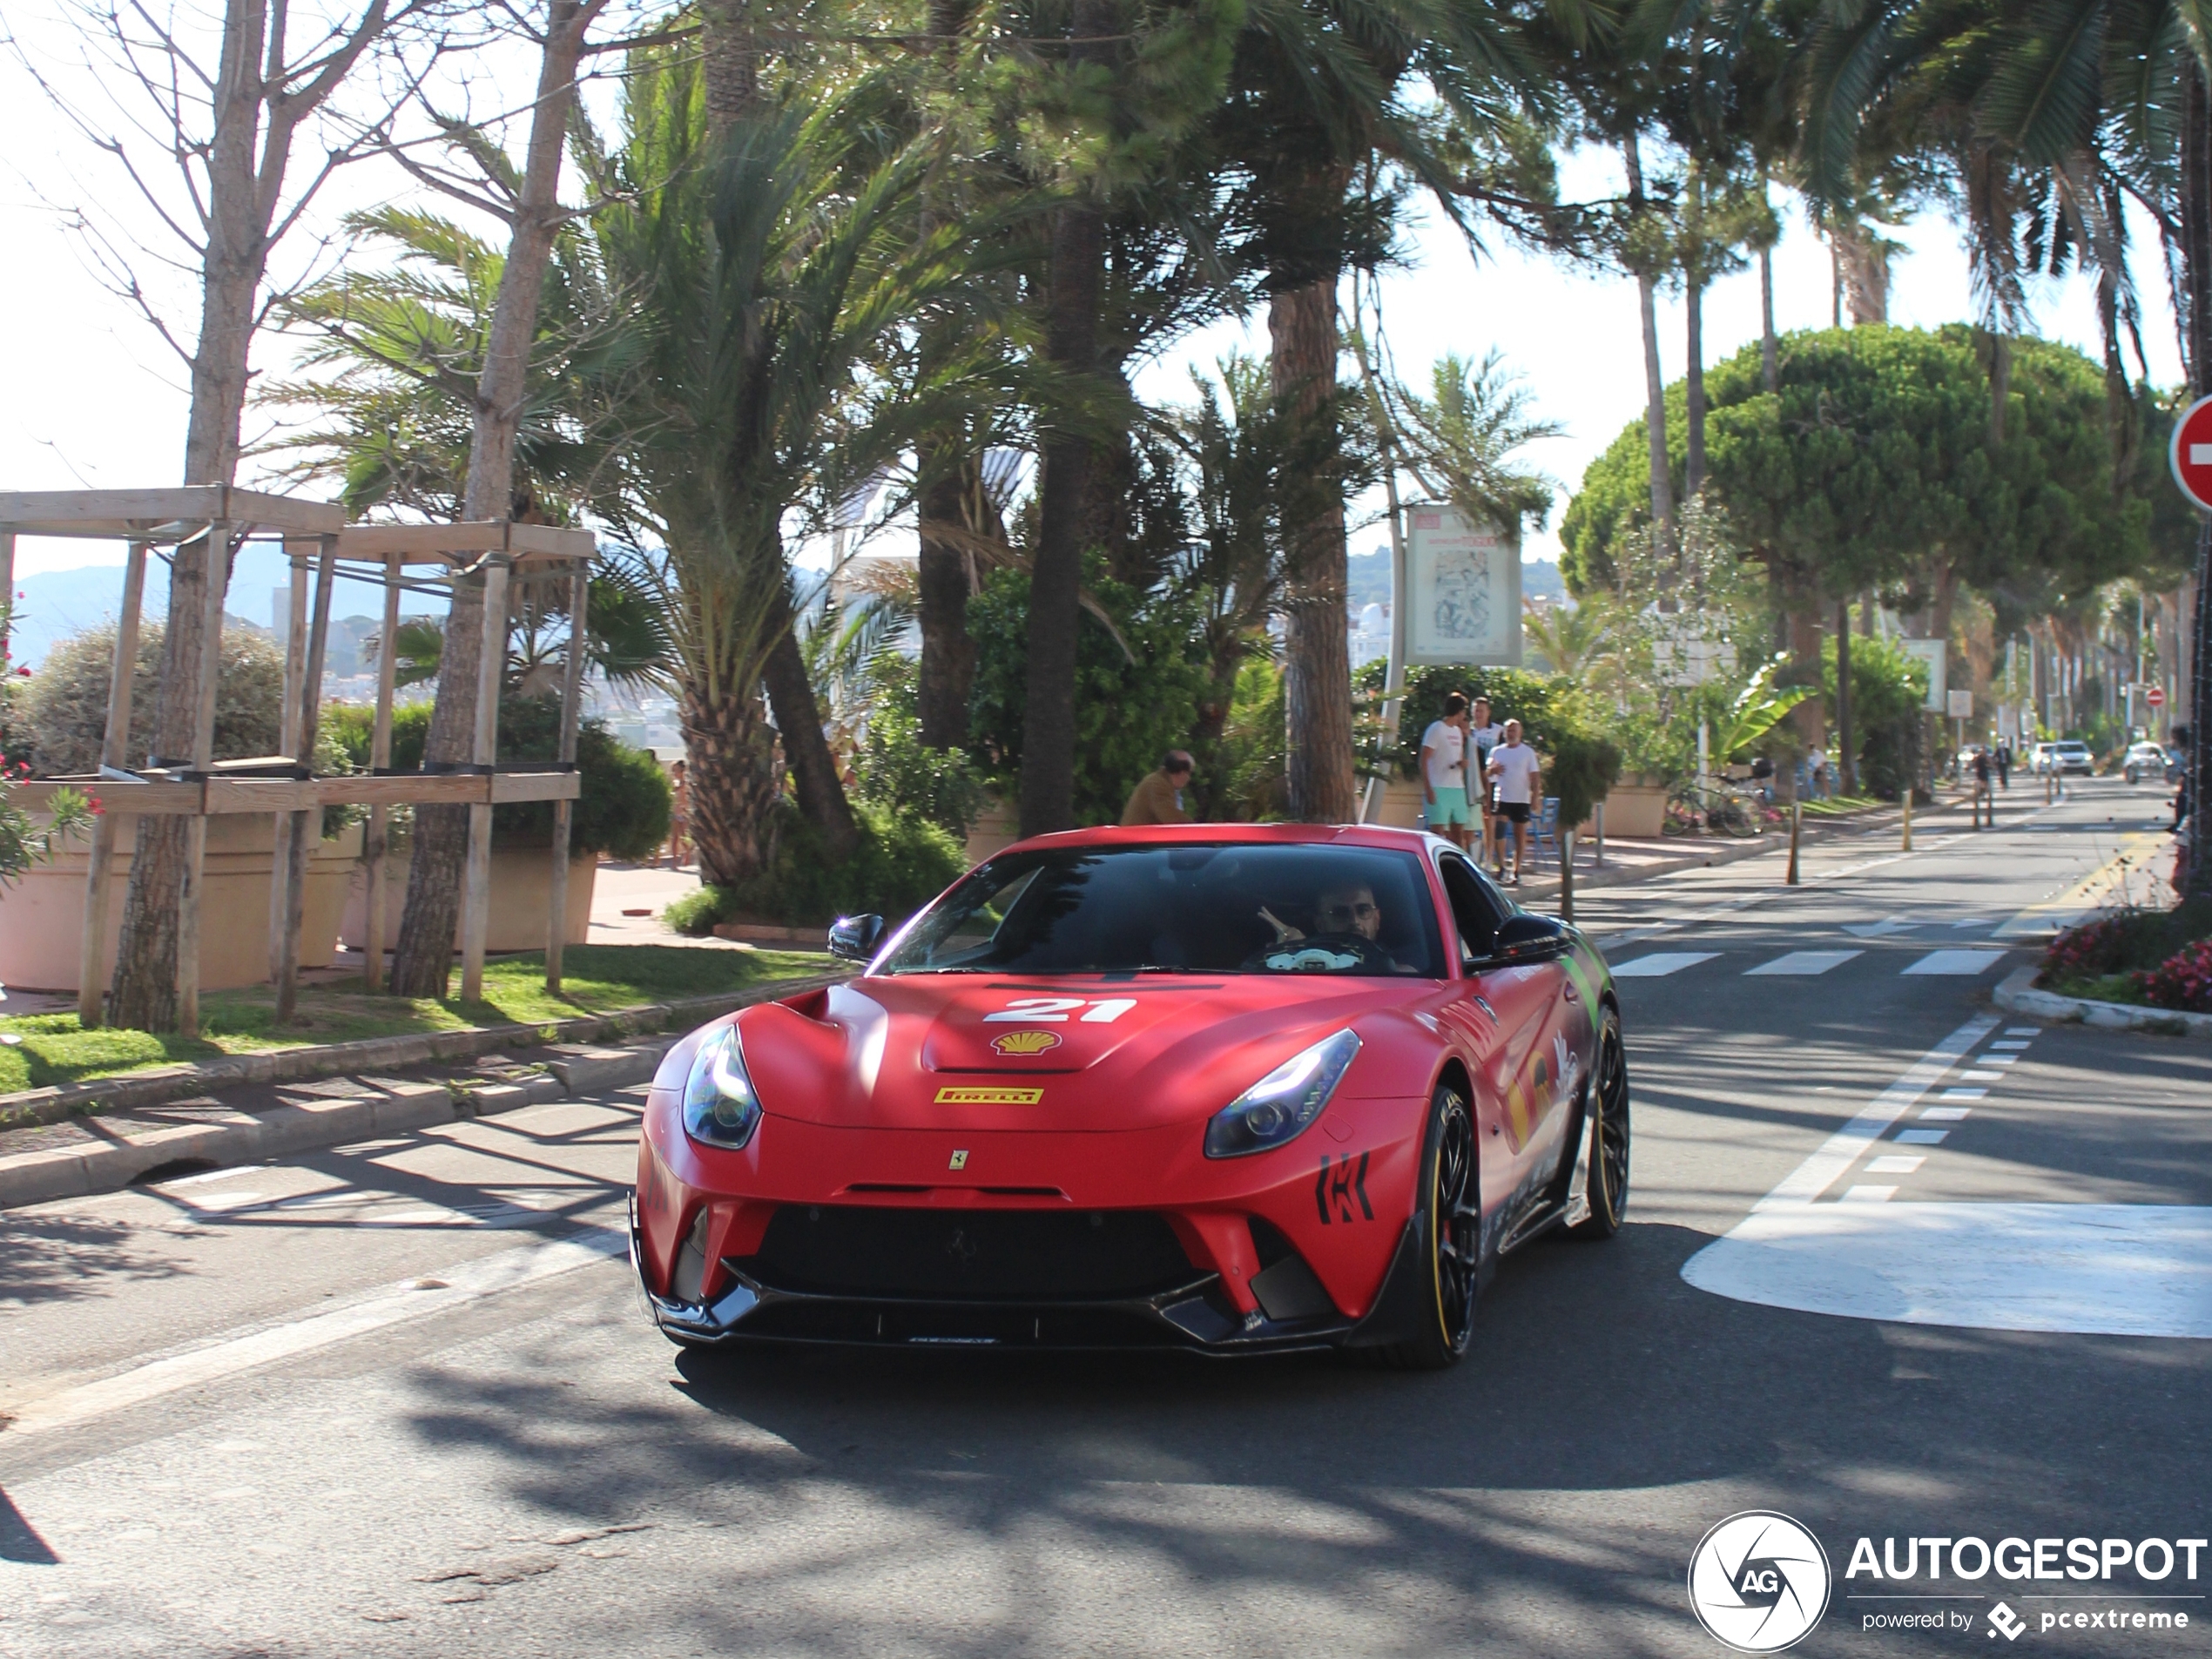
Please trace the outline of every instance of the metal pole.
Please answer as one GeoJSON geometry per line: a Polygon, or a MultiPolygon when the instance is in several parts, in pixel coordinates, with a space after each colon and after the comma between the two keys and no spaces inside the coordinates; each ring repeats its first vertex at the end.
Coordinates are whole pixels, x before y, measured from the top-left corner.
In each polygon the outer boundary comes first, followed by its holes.
{"type": "MultiPolygon", "coordinates": [[[[94,820],[88,864],[86,902],[80,952],[78,1012],[81,1027],[92,1029],[103,1022],[103,991],[110,978],[105,937],[112,894],[111,870],[113,847],[120,833],[118,814],[104,814],[94,820]]],[[[134,541],[128,550],[120,613],[118,618],[102,759],[104,766],[120,769],[127,763],[147,544],[134,541]]]]}
{"type": "Polygon", "coordinates": [[[491,556],[484,572],[483,642],[480,669],[473,760],[484,784],[486,799],[470,804],[467,877],[464,893],[462,995],[465,1001],[481,1001],[489,910],[489,863],[492,807],[489,799],[496,754],[498,697],[502,680],[508,628],[509,558],[503,554],[491,556]]]}
{"type": "Polygon", "coordinates": [[[1595,850],[1594,868],[1604,868],[1605,832],[1605,802],[1601,800],[1594,806],[1593,813],[1595,837],[1595,850]]]}
{"type": "MultiPolygon", "coordinates": [[[[1396,493],[1394,468],[1386,468],[1386,483],[1391,538],[1391,632],[1386,673],[1386,698],[1381,710],[1379,765],[1384,765],[1395,745],[1403,699],[1406,649],[1406,562],[1402,534],[1401,509],[1396,493]]],[[[1364,824],[1377,821],[1387,787],[1386,777],[1370,777],[1359,819],[1364,824]]]]}
{"type": "MultiPolygon", "coordinates": [[[[571,772],[577,760],[584,656],[584,633],[589,591],[589,567],[581,561],[570,579],[570,630],[563,685],[563,705],[558,759],[571,772]]],[[[556,993],[561,989],[568,894],[569,862],[575,802],[563,799],[554,803],[550,914],[546,955],[546,989],[556,993]]]]}
{"type": "Polygon", "coordinates": [[[1791,804],[1788,860],[1785,884],[1794,886],[1800,884],[1800,860],[1801,806],[1794,799],[1791,804]]]}
{"type": "MultiPolygon", "coordinates": [[[[199,1036],[201,921],[208,823],[204,780],[199,811],[186,819],[185,864],[179,902],[177,973],[179,1030],[186,1039],[199,1036]]],[[[230,523],[218,519],[208,525],[206,551],[206,584],[200,692],[191,768],[204,775],[212,765],[224,603],[229,575],[230,523]]]]}
{"type": "Polygon", "coordinates": [[[16,536],[12,533],[0,534],[0,662],[8,658],[11,624],[11,610],[15,597],[13,581],[16,536]]]}
{"type": "MultiPolygon", "coordinates": [[[[370,808],[364,844],[366,908],[364,947],[364,988],[372,994],[381,991],[384,982],[384,894],[388,852],[388,807],[379,805],[370,808]]],[[[391,764],[391,728],[395,677],[395,636],[399,624],[402,556],[395,550],[386,556],[384,605],[370,760],[372,773],[388,771],[391,764]]]]}
{"type": "MultiPolygon", "coordinates": [[[[289,853],[282,913],[282,948],[278,980],[278,1019],[290,1021],[296,1010],[298,967],[307,860],[320,838],[309,834],[311,822],[320,819],[319,806],[290,813],[287,825],[289,853]]],[[[327,633],[335,577],[336,536],[322,537],[308,647],[297,713],[300,758],[309,766],[318,732],[320,690],[326,656],[327,633]]]]}
{"type": "MultiPolygon", "coordinates": [[[[307,561],[303,543],[285,543],[290,563],[283,702],[280,711],[280,752],[297,764],[305,764],[300,733],[301,685],[307,671],[307,561]]],[[[287,909],[293,839],[289,813],[273,813],[269,916],[269,970],[271,981],[281,987],[285,978],[287,909]]],[[[285,1000],[280,989],[280,1009],[285,1000]]]]}

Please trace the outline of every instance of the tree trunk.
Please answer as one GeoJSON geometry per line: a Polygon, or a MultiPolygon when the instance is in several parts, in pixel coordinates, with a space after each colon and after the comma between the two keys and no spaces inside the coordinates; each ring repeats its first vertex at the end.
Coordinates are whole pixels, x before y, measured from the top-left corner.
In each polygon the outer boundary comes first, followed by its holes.
{"type": "Polygon", "coordinates": [[[918,621],[921,644],[918,671],[918,708],[921,743],[940,749],[961,746],[968,738],[969,698],[976,662],[975,645],[967,629],[966,612],[971,591],[968,556],[959,544],[934,531],[936,526],[967,529],[964,496],[966,458],[948,448],[934,448],[922,457],[925,480],[919,503],[918,621]]]}
{"type": "Polygon", "coordinates": [[[700,882],[705,886],[731,887],[758,878],[768,869],[775,850],[769,843],[779,787],[775,744],[758,695],[705,698],[688,686],[678,696],[678,718],[690,765],[687,770],[689,832],[698,853],[700,882]]]}
{"type": "Polygon", "coordinates": [[[1705,478],[1706,399],[1703,370],[1702,309],[1703,283],[1692,280],[1687,286],[1685,293],[1687,360],[1685,386],[1686,428],[1685,500],[1697,496],[1705,478]]]}
{"type": "MultiPolygon", "coordinates": [[[[228,483],[236,471],[258,291],[266,261],[266,217],[259,209],[255,149],[263,104],[260,70],[267,36],[266,0],[231,0],[226,10],[215,95],[215,136],[207,157],[208,196],[200,329],[192,361],[184,482],[188,484],[228,483]]],[[[178,1028],[177,980],[179,907],[186,873],[188,827],[183,817],[141,816],[138,820],[106,1019],[111,1025],[161,1032],[178,1028]]],[[[206,536],[176,549],[159,668],[162,695],[157,701],[155,756],[169,765],[191,759],[199,710],[207,581],[228,584],[230,548],[211,549],[206,536]]]]}
{"type": "Polygon", "coordinates": [[[1847,793],[1857,793],[1858,761],[1853,738],[1850,657],[1851,618],[1849,600],[1839,601],[1837,612],[1837,723],[1842,790],[1847,793]]]}
{"type": "MultiPolygon", "coordinates": [[[[1040,524],[1032,568],[1028,624],[1027,684],[1019,807],[1021,833],[1027,837],[1074,827],[1075,687],[1090,442],[1069,416],[1061,418],[1041,445],[1040,524]]],[[[1103,282],[1103,216],[1095,206],[1077,201],[1055,210],[1050,236],[1046,355],[1062,372],[1088,375],[1096,366],[1097,323],[1103,282]]],[[[1081,18],[1103,10],[1089,3],[1076,8],[1081,18]]],[[[1077,22],[1076,32],[1090,32],[1087,24],[1077,22]]]]}
{"type": "MultiPolygon", "coordinates": [[[[1791,650],[1801,677],[1800,683],[1817,688],[1821,682],[1821,632],[1816,610],[1806,601],[1789,613],[1791,650]]],[[[1826,735],[1824,699],[1816,694],[1804,698],[1791,713],[1806,749],[1816,756],[1825,751],[1826,735]]]]}
{"type": "MultiPolygon", "coordinates": [[[[1652,521],[1670,547],[1676,537],[1675,506],[1669,456],[1663,386],[1656,315],[1656,277],[1649,272],[1636,273],[1647,397],[1646,418],[1649,469],[1649,496],[1652,521]]],[[[1645,199],[1639,143],[1633,131],[1622,140],[1632,212],[1642,207],[1645,199]]]]}
{"type": "MultiPolygon", "coordinates": [[[[1349,576],[1342,498],[1332,496],[1306,523],[1288,528],[1289,553],[1285,586],[1288,815],[1298,821],[1348,823],[1358,816],[1346,594],[1349,576]]],[[[1337,319],[1337,275],[1332,274],[1273,295],[1270,305],[1271,366],[1275,391],[1303,419],[1332,418],[1339,348],[1337,319]]]]}
{"type": "Polygon", "coordinates": [[[1844,297],[1847,300],[1852,326],[1885,323],[1890,280],[1888,248],[1878,233],[1854,218],[1831,232],[1844,297]]]}
{"type": "Polygon", "coordinates": [[[776,634],[764,665],[763,678],[799,812],[821,837],[831,859],[841,862],[851,857],[859,842],[858,827],[838,772],[835,758],[825,737],[819,708],[798,638],[787,596],[779,594],[770,624],[776,634]]]}
{"type": "MultiPolygon", "coordinates": [[[[514,464],[546,270],[561,220],[557,185],[584,34],[606,0],[552,0],[520,189],[477,387],[462,518],[468,523],[509,518],[516,512],[514,464]]],[[[394,995],[436,998],[446,995],[468,853],[469,807],[425,804],[416,808],[409,879],[389,977],[394,995]]],[[[481,575],[455,582],[450,598],[432,719],[424,750],[426,769],[473,763],[483,631],[483,583],[481,575]]]]}
{"type": "Polygon", "coordinates": [[[1769,395],[1778,394],[1778,354],[1775,320],[1773,273],[1770,245],[1759,248],[1762,313],[1761,356],[1764,385],[1769,395]]]}

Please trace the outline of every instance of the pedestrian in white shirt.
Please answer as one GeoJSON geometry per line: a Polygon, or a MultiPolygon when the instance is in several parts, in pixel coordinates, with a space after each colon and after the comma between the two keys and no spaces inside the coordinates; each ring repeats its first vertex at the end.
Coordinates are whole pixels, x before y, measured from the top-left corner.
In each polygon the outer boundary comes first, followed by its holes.
{"type": "Polygon", "coordinates": [[[1464,851],[1472,819],[1467,785],[1467,698],[1460,692],[1447,694],[1441,718],[1431,723],[1423,733],[1419,759],[1428,828],[1450,839],[1464,851]]]}
{"type": "MultiPolygon", "coordinates": [[[[1514,869],[1507,885],[1520,885],[1526,853],[1528,821],[1533,803],[1539,799],[1540,765],[1535,752],[1522,741],[1522,725],[1517,719],[1506,722],[1504,742],[1492,752],[1487,774],[1496,783],[1498,814],[1512,825],[1514,853],[1514,869]]],[[[1501,874],[1502,846],[1499,849],[1501,874]]]]}
{"type": "Polygon", "coordinates": [[[1488,761],[1493,752],[1504,739],[1504,727],[1493,721],[1489,699],[1478,696],[1474,701],[1467,736],[1472,749],[1470,772],[1483,849],[1494,858],[1498,852],[1494,806],[1494,792],[1488,781],[1488,761]]]}

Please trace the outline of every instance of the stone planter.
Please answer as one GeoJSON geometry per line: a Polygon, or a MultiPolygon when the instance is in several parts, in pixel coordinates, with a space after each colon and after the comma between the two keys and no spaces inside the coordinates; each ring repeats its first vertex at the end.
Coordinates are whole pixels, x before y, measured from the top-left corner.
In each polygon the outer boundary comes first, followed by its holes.
{"type": "Polygon", "coordinates": [[[1413,779],[1393,776],[1386,780],[1374,822],[1379,826],[1411,829],[1418,827],[1424,804],[1424,792],[1420,784],[1413,779]]]}
{"type": "MultiPolygon", "coordinates": [[[[543,950],[547,943],[547,923],[550,914],[551,860],[550,848],[493,848],[490,860],[490,900],[486,949],[495,953],[543,950]]],[[[586,943],[598,856],[590,853],[570,860],[563,941],[570,946],[586,943]]],[[[411,864],[406,853],[388,855],[384,888],[384,941],[388,950],[397,939],[411,864]]],[[[357,862],[345,899],[340,931],[348,948],[361,949],[365,942],[367,922],[367,866],[357,862]]]]}
{"type": "MultiPolygon", "coordinates": [[[[268,982],[270,894],[275,820],[273,814],[218,814],[209,818],[200,966],[200,988],[210,992],[268,982]]],[[[56,858],[35,867],[17,885],[0,889],[0,985],[56,992],[78,991],[89,845],[78,838],[56,858]]],[[[349,873],[360,854],[363,826],[356,823],[314,849],[305,890],[300,964],[302,968],[330,967],[334,958],[349,873]]],[[[124,819],[111,864],[111,896],[102,982],[111,980],[135,845],[135,819],[124,819]]]]}
{"type": "MultiPolygon", "coordinates": [[[[1604,800],[1607,837],[1636,840],[1659,840],[1663,834],[1667,792],[1663,785],[1622,781],[1615,783],[1604,800]]],[[[1594,834],[1594,826],[1586,825],[1576,829],[1578,837],[1594,834]]]]}

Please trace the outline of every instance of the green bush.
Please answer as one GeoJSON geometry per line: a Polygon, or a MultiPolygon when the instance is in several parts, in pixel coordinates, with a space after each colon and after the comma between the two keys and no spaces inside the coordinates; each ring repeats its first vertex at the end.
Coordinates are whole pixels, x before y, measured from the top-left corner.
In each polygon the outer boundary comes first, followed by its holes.
{"type": "Polygon", "coordinates": [[[898,815],[865,801],[855,807],[861,839],[852,858],[834,861],[787,797],[777,802],[773,866],[752,881],[730,887],[706,887],[664,910],[664,921],[678,933],[703,937],[718,922],[744,918],[786,926],[826,925],[840,915],[875,913],[894,928],[957,879],[968,867],[961,845],[941,826],[919,818],[898,815]]]}
{"type": "MultiPolygon", "coordinates": [[[[1886,639],[1853,634],[1851,645],[1853,738],[1858,752],[1860,791],[1884,799],[1894,799],[1918,779],[1921,770],[1926,687],[1926,668],[1886,639]]],[[[1837,681],[1835,641],[1831,636],[1824,642],[1824,683],[1831,725],[1835,720],[1837,681]]]]}
{"type": "Polygon", "coordinates": [[[1603,799],[1622,769],[1621,751],[1610,739],[1562,729],[1553,732],[1548,745],[1548,761],[1541,779],[1546,792],[1559,799],[1561,827],[1569,829],[1586,821],[1598,801],[1603,799]]]}
{"type": "MultiPolygon", "coordinates": [[[[1191,744],[1197,709],[1207,683],[1200,642],[1201,618],[1190,600],[1172,592],[1140,593],[1106,577],[1103,558],[1086,561],[1086,589],[1114,620],[1128,653],[1097,617],[1085,610],[1079,624],[1076,691],[1075,812],[1079,825],[1117,824],[1130,792],[1167,750],[1191,744]]],[[[979,649],[971,711],[971,738],[987,776],[1008,787],[1018,779],[1026,709],[1028,576],[1010,569],[993,575],[968,604],[968,629],[979,649]]]]}
{"type": "MultiPolygon", "coordinates": [[[[1257,657],[1240,665],[1215,761],[1222,777],[1208,799],[1218,803],[1224,815],[1256,822],[1279,819],[1287,814],[1287,719],[1285,676],[1270,659],[1257,657]]],[[[1203,790],[1210,782],[1202,776],[1198,781],[1203,790]]]]}
{"type": "MultiPolygon", "coordinates": [[[[579,729],[577,755],[581,790],[573,821],[571,846],[577,853],[604,853],[623,860],[651,857],[666,841],[672,817],[672,790],[665,774],[651,753],[620,742],[597,720],[585,720],[579,729]]],[[[501,700],[498,752],[501,761],[553,759],[557,754],[560,711],[557,699],[509,698],[501,700]]],[[[509,848],[550,846],[552,803],[537,801],[496,807],[493,819],[495,844],[509,848]]],[[[355,771],[368,769],[374,710],[366,705],[341,705],[327,711],[324,724],[355,771]]],[[[393,712],[392,767],[402,771],[421,766],[431,719],[433,705],[425,701],[396,706],[393,712]]]]}
{"type": "Polygon", "coordinates": [[[872,675],[873,698],[868,709],[867,727],[853,760],[857,797],[899,816],[920,818],[939,826],[956,839],[962,839],[984,810],[986,786],[967,752],[932,748],[921,743],[916,705],[915,664],[899,656],[872,675]]]}
{"type": "MultiPolygon", "coordinates": [[[[97,772],[105,740],[116,633],[112,624],[77,632],[54,644],[38,671],[24,681],[10,718],[28,730],[34,772],[47,776],[97,772]]],[[[285,654],[270,637],[226,626],[219,674],[213,758],[221,761],[274,754],[281,743],[285,654]]],[[[158,673],[164,629],[158,622],[147,622],[141,629],[133,678],[132,718],[125,765],[141,765],[151,749],[162,689],[158,673]]]]}

